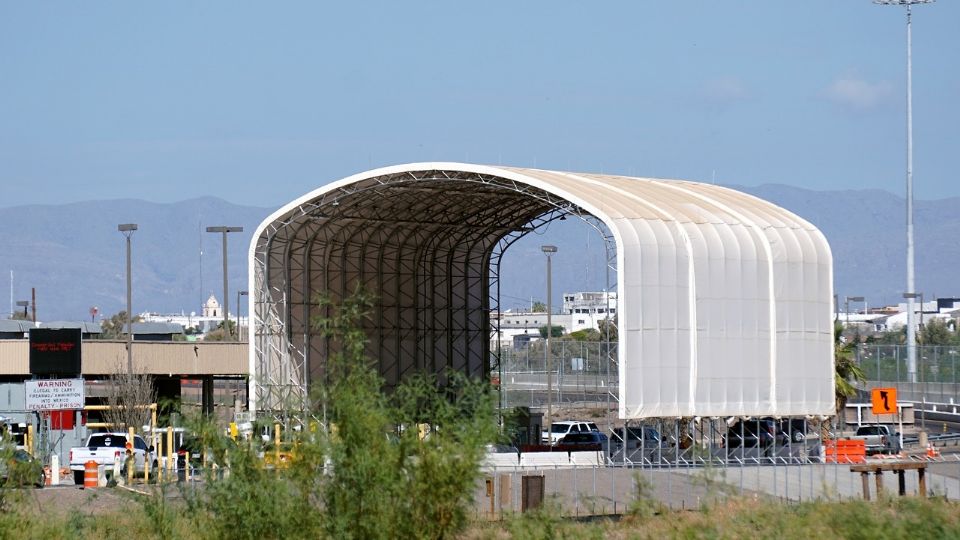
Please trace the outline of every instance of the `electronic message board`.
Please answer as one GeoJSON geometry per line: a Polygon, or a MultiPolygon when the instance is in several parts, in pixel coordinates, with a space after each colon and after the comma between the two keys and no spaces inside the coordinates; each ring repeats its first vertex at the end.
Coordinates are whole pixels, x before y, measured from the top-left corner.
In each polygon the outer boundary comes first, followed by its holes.
{"type": "Polygon", "coordinates": [[[81,371],[81,332],[80,328],[70,329],[44,329],[32,328],[29,332],[29,338],[30,352],[29,356],[30,370],[31,375],[50,376],[78,376],[81,371]]]}

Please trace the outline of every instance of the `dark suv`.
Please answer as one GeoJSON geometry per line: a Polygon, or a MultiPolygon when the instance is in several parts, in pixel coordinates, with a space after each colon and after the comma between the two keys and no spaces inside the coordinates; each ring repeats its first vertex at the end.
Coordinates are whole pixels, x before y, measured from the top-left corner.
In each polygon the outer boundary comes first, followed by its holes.
{"type": "Polygon", "coordinates": [[[760,419],[739,420],[729,427],[723,443],[728,448],[742,448],[767,447],[775,445],[782,446],[788,443],[788,436],[780,430],[777,421],[771,418],[764,418],[760,419]]]}
{"type": "Polygon", "coordinates": [[[606,451],[609,444],[607,436],[600,432],[581,432],[577,433],[569,433],[560,440],[559,446],[564,447],[581,447],[585,450],[601,450],[606,451]]]}

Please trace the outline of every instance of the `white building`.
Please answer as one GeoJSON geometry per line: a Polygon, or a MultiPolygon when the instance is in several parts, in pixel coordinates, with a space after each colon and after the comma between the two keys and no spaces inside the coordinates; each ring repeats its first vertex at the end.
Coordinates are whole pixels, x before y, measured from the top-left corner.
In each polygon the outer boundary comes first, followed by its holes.
{"type": "MultiPolygon", "coordinates": [[[[952,302],[940,303],[936,300],[920,303],[918,302],[914,304],[915,309],[914,322],[917,326],[917,331],[919,331],[922,324],[930,322],[931,320],[939,319],[950,326],[950,321],[954,320],[958,317],[957,304],[952,302]]],[[[908,304],[904,302],[897,305],[899,312],[886,318],[884,328],[886,330],[892,330],[903,328],[907,323],[907,318],[908,304]]]]}
{"type": "Polygon", "coordinates": [[[605,319],[607,312],[612,318],[616,314],[617,292],[607,291],[605,292],[589,292],[563,293],[563,313],[568,314],[603,314],[605,319]]]}
{"type": "MultiPolygon", "coordinates": [[[[194,312],[175,314],[162,314],[149,312],[139,314],[144,322],[163,322],[181,324],[185,329],[194,328],[201,334],[205,334],[217,328],[223,321],[223,313],[221,305],[213,293],[203,305],[201,315],[194,312]]],[[[246,335],[246,330],[248,326],[248,319],[244,317],[239,317],[239,326],[241,335],[246,335]]],[[[236,316],[228,314],[228,318],[236,324],[238,320],[236,316]]]]}
{"type": "MultiPolygon", "coordinates": [[[[577,292],[563,294],[562,313],[553,313],[551,320],[552,325],[562,327],[565,334],[587,329],[599,329],[601,320],[616,317],[616,292],[577,292]]],[[[547,314],[543,312],[507,312],[491,314],[491,318],[499,321],[498,336],[492,340],[494,344],[499,340],[501,347],[519,346],[523,341],[535,341],[541,339],[540,328],[547,326],[547,314]]]]}
{"type": "Polygon", "coordinates": [[[221,307],[218,301],[212,293],[203,306],[202,313],[204,317],[209,317],[213,318],[220,317],[222,318],[222,314],[221,307]]]}

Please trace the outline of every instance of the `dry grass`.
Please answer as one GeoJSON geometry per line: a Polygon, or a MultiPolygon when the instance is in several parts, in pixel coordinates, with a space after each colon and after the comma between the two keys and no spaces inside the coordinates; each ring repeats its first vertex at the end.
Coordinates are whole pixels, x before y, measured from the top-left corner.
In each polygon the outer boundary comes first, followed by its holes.
{"type": "MultiPolygon", "coordinates": [[[[907,498],[886,498],[878,502],[833,502],[782,504],[761,499],[733,498],[702,511],[681,511],[651,512],[652,505],[637,505],[636,511],[617,520],[607,519],[587,522],[561,518],[555,507],[541,512],[510,516],[502,521],[473,523],[460,537],[471,540],[540,539],[667,539],[674,538],[739,539],[845,538],[871,540],[910,538],[925,539],[960,538],[960,505],[940,499],[907,498]]],[[[114,537],[159,538],[216,538],[215,529],[204,524],[213,517],[189,512],[185,505],[174,504],[158,515],[155,498],[152,504],[145,499],[118,496],[105,490],[90,501],[91,493],[79,493],[62,492],[67,498],[45,497],[40,501],[31,496],[20,499],[8,512],[0,513],[0,538],[7,538],[16,530],[16,538],[110,538],[114,537]],[[91,513],[91,503],[98,507],[91,513]]]]}
{"type": "Polygon", "coordinates": [[[641,512],[621,519],[586,522],[559,519],[551,512],[514,517],[498,523],[476,524],[464,537],[472,539],[542,538],[587,539],[601,538],[618,539],[664,539],[677,538],[740,539],[845,538],[871,540],[911,538],[925,539],[960,538],[960,505],[939,499],[888,499],[878,502],[813,503],[789,505],[747,498],[738,498],[699,512],[670,511],[652,515],[641,512]]]}

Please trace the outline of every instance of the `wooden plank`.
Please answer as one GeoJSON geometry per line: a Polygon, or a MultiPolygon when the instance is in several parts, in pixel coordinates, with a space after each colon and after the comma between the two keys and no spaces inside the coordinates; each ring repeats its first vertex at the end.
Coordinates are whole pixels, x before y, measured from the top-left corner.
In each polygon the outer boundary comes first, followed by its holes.
{"type": "Polygon", "coordinates": [[[852,465],[850,470],[853,472],[872,472],[879,471],[918,470],[925,469],[928,464],[924,462],[907,461],[886,461],[882,462],[875,462],[852,465]]]}

